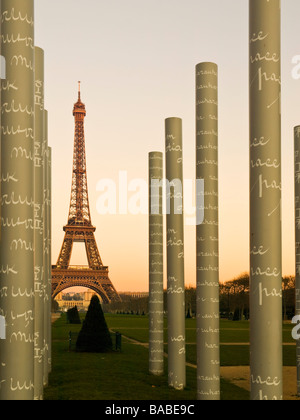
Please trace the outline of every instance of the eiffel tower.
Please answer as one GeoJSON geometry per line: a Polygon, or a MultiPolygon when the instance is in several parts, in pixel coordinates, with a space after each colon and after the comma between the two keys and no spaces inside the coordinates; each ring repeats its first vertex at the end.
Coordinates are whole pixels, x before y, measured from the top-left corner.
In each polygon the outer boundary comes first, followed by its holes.
{"type": "Polygon", "coordinates": [[[52,299],[56,298],[57,294],[70,287],[86,287],[93,290],[100,295],[104,303],[108,303],[121,300],[118,294],[109,278],[108,271],[108,267],[103,265],[96,242],[94,234],[96,228],[92,225],[89,206],[87,180],[84,127],[84,119],[86,115],[85,105],[81,102],[80,83],[79,81],[78,100],[74,105],[73,114],[75,118],[75,131],[72,178],[71,196],[68,220],[67,225],[63,228],[65,235],[56,266],[52,266],[52,299]],[[71,256],[74,242],[84,242],[87,256],[88,266],[70,266],[71,256]]]}

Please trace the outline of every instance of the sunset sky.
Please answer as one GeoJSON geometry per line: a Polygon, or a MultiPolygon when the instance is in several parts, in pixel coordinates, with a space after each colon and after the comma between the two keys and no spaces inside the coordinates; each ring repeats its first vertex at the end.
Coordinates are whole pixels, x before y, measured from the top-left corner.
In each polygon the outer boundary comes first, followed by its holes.
{"type": "MultiPolygon", "coordinates": [[[[53,175],[52,264],[56,263],[64,235],[62,228],[67,222],[71,185],[74,130],[73,104],[77,101],[77,80],[82,82],[81,95],[87,111],[85,126],[89,196],[92,222],[96,227],[96,238],[103,263],[110,267],[110,278],[118,291],[148,291],[148,216],[127,214],[101,215],[97,212],[97,202],[101,194],[96,188],[101,178],[114,180],[118,189],[119,171],[127,171],[128,183],[135,179],[148,180],[148,152],[153,151],[164,151],[164,119],[170,117],[183,118],[183,136],[184,178],[195,179],[195,65],[204,61],[216,62],[219,67],[219,162],[220,246],[220,281],[227,281],[249,269],[249,164],[248,49],[248,0],[77,0],[39,0],[35,2],[36,45],[45,50],[45,106],[49,113],[49,142],[53,150],[53,175]]],[[[282,172],[283,194],[282,200],[283,248],[283,275],[294,275],[294,270],[293,127],[300,124],[300,69],[294,69],[294,75],[299,74],[299,79],[292,78],[293,58],[300,54],[300,0],[282,0],[282,172]]],[[[186,284],[194,286],[196,282],[195,227],[185,226],[185,262],[186,284]]],[[[80,251],[76,250],[72,263],[82,263],[80,251]]],[[[128,191],[128,201],[135,192],[128,191]]]]}

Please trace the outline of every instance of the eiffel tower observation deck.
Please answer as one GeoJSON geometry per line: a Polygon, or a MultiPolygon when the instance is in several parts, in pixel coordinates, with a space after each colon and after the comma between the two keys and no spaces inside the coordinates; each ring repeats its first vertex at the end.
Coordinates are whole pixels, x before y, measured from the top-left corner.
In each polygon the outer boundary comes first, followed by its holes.
{"type": "Polygon", "coordinates": [[[89,205],[87,179],[84,126],[84,119],[86,115],[85,105],[81,101],[80,83],[79,81],[78,96],[78,101],[74,104],[73,114],[75,118],[75,130],[72,177],[71,194],[69,212],[67,225],[63,227],[65,234],[61,250],[56,265],[52,267],[52,298],[64,290],[71,287],[86,287],[93,290],[100,295],[104,303],[109,303],[113,301],[120,301],[120,297],[109,278],[108,271],[108,267],[103,265],[94,235],[96,228],[92,225],[89,205]],[[70,266],[72,251],[74,242],[84,242],[88,262],[88,266],[70,266]]]}

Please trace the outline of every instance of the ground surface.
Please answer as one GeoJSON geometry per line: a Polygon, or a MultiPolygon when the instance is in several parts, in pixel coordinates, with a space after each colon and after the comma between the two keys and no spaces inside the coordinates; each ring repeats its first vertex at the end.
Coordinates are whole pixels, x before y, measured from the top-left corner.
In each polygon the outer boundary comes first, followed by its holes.
{"type": "MultiPolygon", "coordinates": [[[[221,367],[221,376],[232,384],[240,388],[250,391],[250,368],[246,366],[235,366],[231,367],[221,367]]],[[[300,400],[300,399],[297,395],[296,374],[297,376],[296,367],[283,367],[284,389],[284,400],[300,400]]]]}
{"type": "MultiPolygon", "coordinates": [[[[53,316],[53,366],[49,384],[45,392],[45,399],[54,400],[83,399],[114,400],[191,400],[196,399],[196,325],[195,319],[188,319],[186,323],[187,357],[187,389],[182,392],[174,391],[167,386],[167,361],[165,365],[165,374],[158,379],[148,374],[148,317],[129,315],[106,315],[108,326],[113,331],[122,333],[122,352],[102,355],[96,354],[80,354],[68,351],[69,346],[68,337],[69,331],[78,332],[81,326],[71,326],[66,323],[65,317],[53,316]]],[[[223,400],[249,400],[250,379],[249,360],[249,322],[239,322],[221,321],[221,396],[223,400]]],[[[284,380],[284,400],[297,400],[296,394],[296,355],[295,343],[291,336],[292,325],[286,322],[283,326],[284,380]]],[[[165,323],[165,356],[167,360],[167,327],[165,323]]]]}

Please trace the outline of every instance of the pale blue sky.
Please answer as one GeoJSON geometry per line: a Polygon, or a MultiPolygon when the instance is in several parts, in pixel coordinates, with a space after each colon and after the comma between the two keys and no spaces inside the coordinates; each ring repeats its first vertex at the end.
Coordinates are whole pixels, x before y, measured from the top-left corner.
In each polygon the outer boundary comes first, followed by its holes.
{"type": "MultiPolygon", "coordinates": [[[[248,211],[248,174],[249,170],[248,133],[248,0],[37,0],[36,5],[36,44],[45,50],[46,78],[46,107],[49,112],[49,142],[53,149],[53,263],[55,263],[63,240],[62,226],[66,223],[70,196],[74,127],[72,109],[77,93],[77,81],[82,80],[82,98],[87,108],[86,133],[89,193],[92,221],[97,228],[96,237],[104,264],[109,265],[111,278],[118,290],[147,290],[147,216],[99,216],[96,210],[97,193],[96,184],[102,178],[118,179],[119,170],[128,170],[128,178],[147,178],[147,154],[153,150],[164,151],[164,119],[173,116],[183,118],[184,150],[184,176],[193,179],[195,171],[195,115],[194,70],[197,63],[204,61],[215,61],[219,66],[219,135],[220,239],[220,280],[228,280],[249,268],[248,211]]],[[[293,55],[300,55],[299,0],[282,0],[282,104],[283,242],[283,274],[294,274],[293,181],[293,127],[300,124],[300,81],[291,77],[293,55]]],[[[187,226],[185,239],[186,283],[195,285],[195,229],[187,226]]]]}

